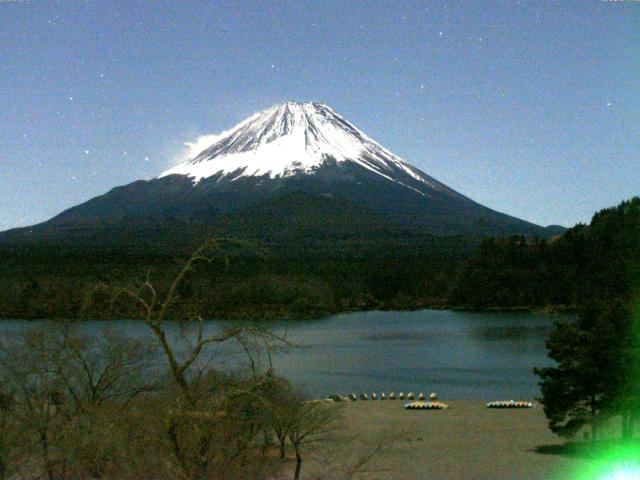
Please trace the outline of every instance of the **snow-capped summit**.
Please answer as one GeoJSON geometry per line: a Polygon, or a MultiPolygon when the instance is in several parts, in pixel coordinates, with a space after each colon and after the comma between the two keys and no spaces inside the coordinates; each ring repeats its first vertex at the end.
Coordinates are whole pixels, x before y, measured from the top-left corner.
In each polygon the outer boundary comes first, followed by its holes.
{"type": "Polygon", "coordinates": [[[219,179],[235,180],[244,177],[257,177],[282,178],[302,174],[312,174],[328,162],[349,162],[355,164],[391,181],[417,191],[414,187],[409,184],[416,180],[434,189],[456,193],[419,171],[374,141],[326,105],[318,103],[290,101],[255,114],[228,130],[212,138],[209,145],[184,162],[162,173],[159,178],[171,175],[185,175],[196,181],[218,175],[219,179]],[[406,175],[412,178],[411,182],[406,182],[406,175]]]}

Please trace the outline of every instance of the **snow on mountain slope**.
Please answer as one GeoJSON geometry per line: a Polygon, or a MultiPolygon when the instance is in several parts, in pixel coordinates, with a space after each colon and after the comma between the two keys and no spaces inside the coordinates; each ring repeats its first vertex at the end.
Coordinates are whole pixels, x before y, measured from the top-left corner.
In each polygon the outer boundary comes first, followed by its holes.
{"type": "Polygon", "coordinates": [[[229,130],[210,138],[211,144],[186,161],[162,173],[159,178],[177,174],[190,177],[196,182],[217,175],[232,181],[242,177],[263,176],[282,178],[302,174],[311,174],[328,161],[354,163],[386,179],[423,194],[420,190],[408,184],[406,176],[431,188],[454,195],[459,194],[410,165],[368,137],[326,105],[318,103],[289,102],[255,114],[229,130]]]}

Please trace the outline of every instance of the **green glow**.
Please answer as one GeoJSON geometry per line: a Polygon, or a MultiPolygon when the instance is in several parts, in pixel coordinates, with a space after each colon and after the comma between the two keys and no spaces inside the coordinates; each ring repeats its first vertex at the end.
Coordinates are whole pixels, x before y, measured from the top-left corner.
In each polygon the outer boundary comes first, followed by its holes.
{"type": "Polygon", "coordinates": [[[603,480],[631,480],[640,478],[640,469],[637,465],[629,466],[625,465],[617,469],[611,474],[607,474],[601,478],[603,480]]]}
{"type": "MultiPolygon", "coordinates": [[[[638,440],[638,424],[634,432],[634,439],[625,443],[620,440],[599,441],[591,447],[584,445],[584,458],[580,458],[580,468],[572,475],[559,475],[557,480],[640,480],[640,440],[638,440]]],[[[633,333],[635,342],[633,348],[630,384],[630,390],[634,393],[638,393],[638,378],[640,378],[640,302],[636,302],[633,314],[633,333]]],[[[636,403],[635,408],[639,408],[636,403]]]]}
{"type": "Polygon", "coordinates": [[[636,444],[632,445],[626,445],[613,447],[599,451],[595,459],[585,461],[585,465],[573,479],[578,480],[627,480],[629,479],[640,480],[640,445],[636,444]]]}

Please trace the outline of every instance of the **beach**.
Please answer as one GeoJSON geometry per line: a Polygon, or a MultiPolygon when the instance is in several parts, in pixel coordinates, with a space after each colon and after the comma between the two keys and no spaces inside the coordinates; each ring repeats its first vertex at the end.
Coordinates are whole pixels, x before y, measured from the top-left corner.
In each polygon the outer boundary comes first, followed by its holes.
{"type": "MultiPolygon", "coordinates": [[[[354,402],[337,402],[335,408],[341,413],[348,435],[365,441],[352,443],[348,448],[352,461],[358,456],[357,448],[363,451],[385,437],[391,442],[373,457],[354,478],[363,479],[449,479],[453,480],[484,479],[490,480],[510,479],[543,480],[572,478],[572,474],[586,460],[541,452],[553,450],[552,446],[562,444],[563,440],[550,432],[541,405],[531,409],[488,409],[484,401],[469,400],[445,401],[451,407],[445,410],[415,411],[405,410],[403,400],[365,401],[358,400],[354,402]]],[[[318,451],[318,456],[304,468],[302,478],[315,478],[325,467],[326,458],[318,451]]],[[[332,456],[335,460],[341,456],[332,456]]]]}

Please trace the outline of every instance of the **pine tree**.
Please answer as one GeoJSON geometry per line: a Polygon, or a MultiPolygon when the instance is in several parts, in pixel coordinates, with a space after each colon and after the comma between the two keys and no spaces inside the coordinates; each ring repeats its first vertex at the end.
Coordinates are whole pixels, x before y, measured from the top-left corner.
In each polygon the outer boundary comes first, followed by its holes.
{"type": "Polygon", "coordinates": [[[578,267],[580,274],[581,306],[577,321],[557,323],[547,342],[549,357],[557,363],[555,367],[534,369],[541,379],[540,383],[545,412],[551,431],[569,438],[584,426],[590,424],[595,440],[600,417],[618,415],[622,416],[623,436],[628,439],[633,436],[634,415],[640,405],[640,199],[635,198],[614,208],[598,212],[594,217],[590,226],[574,233],[581,237],[580,243],[586,246],[584,260],[578,267]]]}

